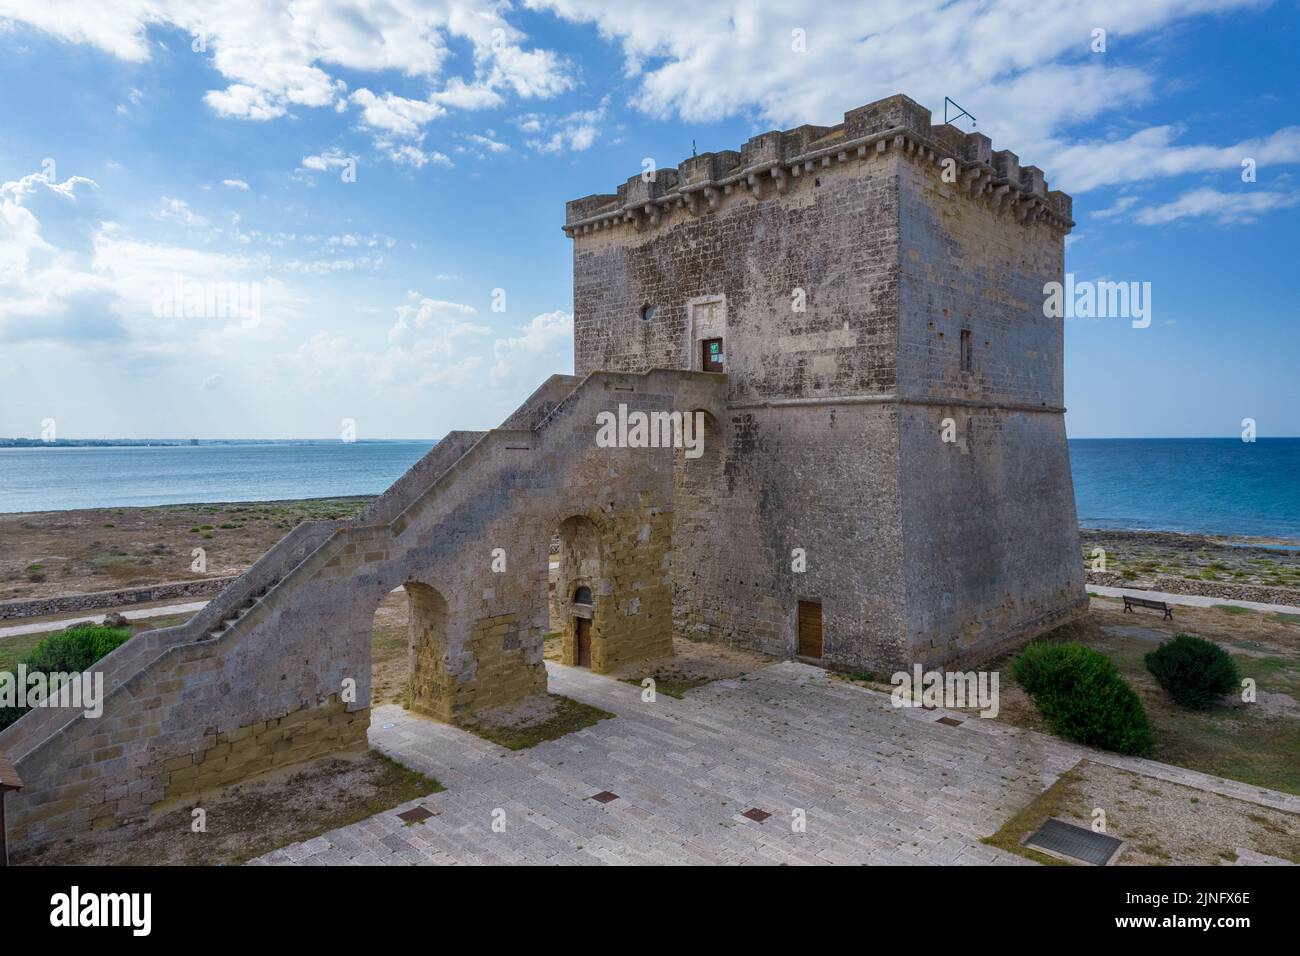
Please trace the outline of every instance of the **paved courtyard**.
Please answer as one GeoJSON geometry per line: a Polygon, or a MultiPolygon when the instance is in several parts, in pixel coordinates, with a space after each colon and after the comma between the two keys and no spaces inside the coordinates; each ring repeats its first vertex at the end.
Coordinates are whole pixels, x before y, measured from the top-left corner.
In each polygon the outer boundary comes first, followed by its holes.
{"type": "Polygon", "coordinates": [[[795,863],[1027,864],[1025,860],[979,842],[1083,757],[1282,809],[1300,811],[1300,799],[1144,760],[1104,755],[994,721],[957,715],[960,727],[937,722],[946,712],[893,708],[888,697],[836,679],[817,668],[787,661],[692,690],[681,701],[660,694],[654,703],[642,702],[640,687],[549,662],[550,689],[615,713],[618,718],[520,752],[509,752],[470,733],[386,705],[373,711],[371,745],[442,782],[448,789],[307,841],[276,850],[253,863],[332,864],[795,863]],[[422,805],[434,815],[409,826],[397,814],[422,805]],[[771,815],[760,822],[742,815],[753,808],[771,815]],[[605,803],[591,798],[606,790],[618,797],[605,803]],[[794,826],[798,810],[806,824],[801,833],[794,826]]]}

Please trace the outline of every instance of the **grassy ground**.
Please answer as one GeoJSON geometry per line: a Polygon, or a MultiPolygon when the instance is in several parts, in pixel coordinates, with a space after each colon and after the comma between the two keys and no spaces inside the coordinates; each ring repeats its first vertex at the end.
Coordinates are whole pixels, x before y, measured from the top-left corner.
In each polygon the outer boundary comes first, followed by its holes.
{"type": "Polygon", "coordinates": [[[360,821],[421,796],[438,793],[444,789],[438,781],[410,769],[376,751],[343,757],[331,757],[234,786],[127,827],[84,834],[74,843],[59,844],[13,862],[32,865],[192,865],[238,864],[284,846],[360,821]],[[194,808],[203,809],[206,832],[194,832],[194,808]]]}
{"type": "MultiPolygon", "coordinates": [[[[62,622],[48,631],[0,638],[0,671],[10,671],[43,639],[66,628],[70,622],[62,622]]],[[[190,615],[169,615],[132,621],[131,626],[136,633],[144,631],[168,627],[183,623],[188,619],[190,615]]]]}
{"type": "MultiPolygon", "coordinates": [[[[1140,697],[1156,734],[1155,760],[1272,789],[1300,794],[1300,626],[1272,620],[1270,615],[1239,616],[1212,609],[1177,607],[1174,622],[1160,620],[1159,615],[1125,614],[1112,602],[1094,600],[1088,618],[1054,632],[1051,639],[1080,641],[1106,654],[1140,697]],[[1178,632],[1193,633],[1222,645],[1236,661],[1242,675],[1257,681],[1257,702],[1248,704],[1231,695],[1207,711],[1191,711],[1177,706],[1145,668],[1144,655],[1178,632]]],[[[1047,733],[1034,704],[1015,682],[1009,657],[989,666],[1000,673],[1000,719],[1047,733]]]]}
{"type": "Polygon", "coordinates": [[[540,713],[532,711],[521,714],[518,708],[508,708],[504,713],[481,715],[477,721],[464,723],[462,728],[510,750],[523,750],[594,725],[602,720],[616,718],[615,714],[559,694],[548,694],[540,713]]]}
{"type": "Polygon", "coordinates": [[[643,688],[643,681],[647,678],[654,679],[655,694],[663,694],[676,699],[682,699],[688,690],[710,683],[714,678],[700,677],[686,677],[671,673],[666,673],[660,670],[656,670],[642,677],[620,678],[622,682],[631,684],[643,688]]]}

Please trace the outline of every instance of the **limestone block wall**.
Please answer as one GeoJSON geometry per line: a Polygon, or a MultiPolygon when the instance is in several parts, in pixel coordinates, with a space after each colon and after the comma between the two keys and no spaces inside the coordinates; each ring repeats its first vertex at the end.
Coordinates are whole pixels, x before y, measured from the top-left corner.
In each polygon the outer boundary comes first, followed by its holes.
{"type": "Polygon", "coordinates": [[[724,340],[730,400],[741,401],[761,397],[831,395],[893,388],[897,278],[897,217],[892,158],[871,155],[794,179],[781,199],[756,199],[745,189],[720,198],[718,211],[669,210],[656,227],[641,232],[629,227],[580,236],[574,242],[575,368],[580,374],[595,369],[699,368],[698,341],[691,324],[711,305],[710,322],[724,340]],[[641,318],[644,306],[655,308],[652,320],[641,318]]]}
{"type": "Polygon", "coordinates": [[[728,381],[721,475],[678,479],[672,574],[676,627],[685,636],[740,642],[777,655],[794,653],[798,601],[822,601],[824,661],[834,666],[879,670],[909,664],[916,655],[937,662],[989,651],[1075,613],[1083,594],[1062,418],[1062,323],[1042,316],[1043,283],[1062,274],[1064,233],[1072,226],[1070,197],[1049,190],[1042,172],[982,136],[931,123],[931,112],[903,95],[846,112],[842,125],[760,133],[737,150],[700,154],[648,181],[636,176],[613,192],[570,202],[564,227],[574,241],[575,368],[697,367],[700,337],[723,337],[728,381]],[[959,424],[960,445],[941,443],[941,421],[950,414],[959,424]],[[804,547],[809,565],[802,575],[790,572],[791,550],[804,547]]]}
{"type": "MultiPolygon", "coordinates": [[[[571,666],[578,663],[573,595],[580,585],[591,588],[591,671],[608,674],[633,661],[673,654],[673,597],[671,575],[673,552],[671,498],[643,491],[633,508],[601,509],[585,517],[576,535],[563,534],[557,588],[557,613],[563,627],[562,662],[571,666]]],[[[665,480],[672,472],[672,450],[665,450],[660,464],[665,480]]]]}
{"type": "Polygon", "coordinates": [[[898,165],[900,259],[898,345],[899,394],[912,399],[950,398],[1060,409],[1063,395],[1063,319],[1043,316],[1044,282],[1062,279],[1063,247],[1061,230],[1048,222],[1020,221],[1014,212],[990,199],[970,196],[966,181],[945,182],[938,166],[905,161],[898,165]],[[970,369],[961,367],[961,331],[969,331],[970,369]]]}
{"type": "Polygon", "coordinates": [[[687,637],[723,641],[785,658],[796,652],[798,601],[817,601],[823,605],[823,662],[841,669],[864,670],[902,659],[905,642],[903,614],[904,590],[896,412],[890,404],[829,404],[753,408],[730,412],[725,467],[702,505],[694,505],[689,495],[679,500],[673,555],[675,607],[678,632],[687,637]],[[802,549],[805,571],[795,571],[795,549],[802,549]]]}
{"type": "Polygon", "coordinates": [[[909,659],[931,665],[981,663],[1007,648],[1071,619],[1087,607],[1062,415],[1057,414],[934,406],[904,406],[900,411],[901,483],[910,490],[902,499],[909,659]],[[958,443],[948,444],[935,440],[945,416],[960,422],[958,443]]]}
{"type": "MultiPolygon", "coordinates": [[[[912,658],[933,664],[979,661],[1075,616],[1086,603],[1079,561],[1078,532],[1063,417],[1063,320],[1043,316],[1044,283],[1063,278],[1063,232],[1058,222],[1026,215],[1048,196],[1040,173],[1004,151],[987,154],[992,170],[946,183],[940,165],[910,161],[899,165],[900,245],[899,328],[900,466],[908,592],[908,636],[912,658]],[[956,442],[943,442],[944,421],[952,421],[956,442]],[[968,354],[963,362],[963,330],[968,354]]],[[[969,146],[986,150],[988,140],[971,136],[969,146]]]]}

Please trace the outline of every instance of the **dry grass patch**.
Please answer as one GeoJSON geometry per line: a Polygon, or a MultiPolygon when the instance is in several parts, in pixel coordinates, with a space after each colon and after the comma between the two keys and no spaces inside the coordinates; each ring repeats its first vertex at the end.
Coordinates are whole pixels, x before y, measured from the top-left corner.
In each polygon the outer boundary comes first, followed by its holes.
{"type": "Polygon", "coordinates": [[[532,697],[518,703],[481,712],[458,726],[509,750],[523,750],[589,727],[603,720],[615,718],[615,714],[559,694],[545,694],[532,697]]]}
{"type": "Polygon", "coordinates": [[[241,863],[279,848],[357,822],[421,796],[443,791],[442,784],[373,750],[353,755],[328,757],[231,786],[133,824],[110,830],[94,831],[14,860],[25,865],[208,865],[241,863]],[[206,832],[193,833],[195,806],[205,811],[206,832]]]}
{"type": "Polygon", "coordinates": [[[1172,864],[1177,865],[1215,865],[1235,861],[1240,848],[1300,863],[1300,816],[1097,763],[1084,759],[983,842],[1042,863],[1060,865],[1065,862],[1021,844],[1048,818],[1057,818],[1091,830],[1097,809],[1104,812],[1105,834],[1125,841],[1116,864],[1132,866],[1172,864]]]}

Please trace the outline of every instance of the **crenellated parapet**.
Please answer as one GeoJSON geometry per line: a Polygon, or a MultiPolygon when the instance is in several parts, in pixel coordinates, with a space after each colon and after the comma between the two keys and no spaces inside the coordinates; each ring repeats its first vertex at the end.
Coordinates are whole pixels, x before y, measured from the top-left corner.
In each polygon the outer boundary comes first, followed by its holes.
{"type": "Polygon", "coordinates": [[[935,166],[937,174],[950,159],[959,191],[1027,224],[1041,222],[1066,234],[1073,226],[1071,197],[1058,190],[1049,190],[1041,168],[1021,165],[1017,155],[1007,150],[993,151],[990,139],[979,133],[966,133],[948,124],[932,125],[930,111],[901,93],[849,111],[840,125],[829,127],[806,125],[790,130],[765,132],[748,140],[741,149],[702,153],[673,167],[631,177],[613,194],[592,195],[567,203],[564,232],[571,237],[628,226],[638,230],[656,227],[668,214],[680,209],[694,216],[716,211],[728,197],[739,195],[759,201],[786,194],[795,181],[818,170],[850,162],[868,161],[892,151],[916,162],[935,166]]]}

